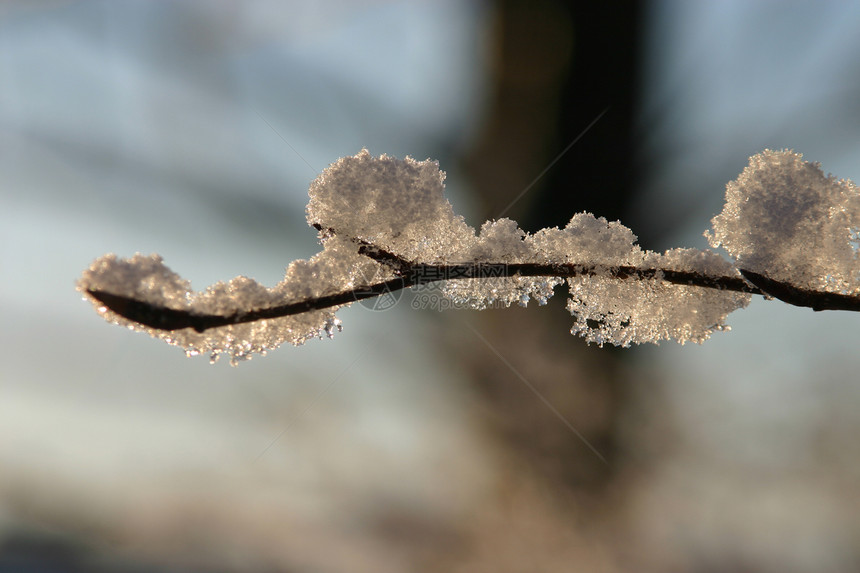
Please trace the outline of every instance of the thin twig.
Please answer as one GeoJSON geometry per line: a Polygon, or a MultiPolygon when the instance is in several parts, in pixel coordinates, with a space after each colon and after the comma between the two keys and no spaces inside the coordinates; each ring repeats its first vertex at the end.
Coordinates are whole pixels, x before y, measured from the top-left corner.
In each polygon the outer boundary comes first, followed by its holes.
{"type": "Polygon", "coordinates": [[[757,286],[767,294],[782,301],[795,306],[811,308],[816,311],[829,310],[860,311],[860,300],[858,296],[832,292],[826,292],[800,288],[790,284],[772,279],[760,274],[741,269],[741,274],[749,281],[757,286]]]}
{"type": "MultiPolygon", "coordinates": [[[[489,263],[429,264],[412,262],[365,241],[356,239],[360,253],[392,269],[397,276],[392,279],[314,298],[261,309],[255,309],[228,315],[199,314],[186,310],[174,309],[99,290],[87,290],[88,294],[122,317],[149,327],[167,331],[191,328],[198,332],[218,327],[276,318],[344,305],[410,287],[446,280],[524,277],[546,277],[569,278],[580,276],[606,276],[622,280],[647,280],[658,279],[674,284],[774,297],[787,303],[816,310],[837,310],[860,311],[860,297],[844,294],[803,289],[747,270],[739,270],[743,276],[716,276],[687,271],[629,266],[527,263],[489,263]]],[[[335,234],[334,229],[326,229],[324,234],[335,234]]],[[[323,229],[318,225],[313,226],[323,234],[323,229]]]]}

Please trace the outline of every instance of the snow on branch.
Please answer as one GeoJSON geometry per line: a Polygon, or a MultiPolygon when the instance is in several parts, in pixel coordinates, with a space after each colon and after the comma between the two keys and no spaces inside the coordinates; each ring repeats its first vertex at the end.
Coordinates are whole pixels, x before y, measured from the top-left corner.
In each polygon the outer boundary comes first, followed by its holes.
{"type": "Polygon", "coordinates": [[[739,178],[727,185],[726,206],[706,234],[713,247],[723,246],[734,259],[734,264],[710,250],[673,249],[661,254],[642,250],[628,227],[585,213],[576,214],[564,229],[548,228],[529,235],[508,218],[486,222],[478,232],[467,224],[444,197],[444,174],[435,162],[372,156],[366,150],[331,164],[310,186],[307,221],[318,233],[323,250],[310,259],[291,262],[281,283],[270,289],[244,276],[217,283],[200,292],[164,265],[158,254],[121,259],[110,253],[98,259],[83,274],[77,287],[105,319],[183,347],[189,356],[206,353],[214,360],[226,353],[233,364],[288,342],[295,345],[342,330],[335,311],[356,301],[415,286],[440,282],[442,295],[455,304],[476,309],[534,301],[543,306],[556,287],[566,282],[569,293],[567,308],[575,319],[571,332],[591,342],[623,346],[665,340],[704,342],[714,330],[726,330],[725,318],[733,310],[747,306],[753,293],[816,309],[860,310],[860,195],[854,183],[824,175],[817,164],[802,161],[800,153],[767,150],[755,156],[739,178]]]}

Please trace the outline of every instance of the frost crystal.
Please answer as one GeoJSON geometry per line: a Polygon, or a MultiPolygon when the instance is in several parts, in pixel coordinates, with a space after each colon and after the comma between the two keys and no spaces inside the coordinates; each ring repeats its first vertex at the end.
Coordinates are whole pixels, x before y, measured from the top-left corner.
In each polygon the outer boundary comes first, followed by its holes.
{"type": "Polygon", "coordinates": [[[582,213],[575,216],[564,230],[549,229],[537,233],[532,241],[543,255],[550,260],[561,260],[595,266],[595,274],[577,276],[567,279],[570,295],[567,307],[576,320],[570,332],[600,345],[607,343],[625,347],[631,344],[674,339],[683,344],[688,341],[700,343],[707,339],[713,331],[725,329],[724,318],[733,310],[748,305],[750,295],[665,282],[658,271],[653,277],[621,280],[612,273],[619,267],[691,271],[718,276],[737,275],[737,271],[716,254],[692,249],[667,251],[664,255],[641,250],[632,231],[619,223],[582,213]]]}
{"type": "Polygon", "coordinates": [[[638,246],[633,246],[637,238],[630,229],[618,222],[608,222],[604,217],[598,218],[589,213],[580,213],[575,215],[563,230],[556,228],[542,229],[526,239],[534,255],[540,262],[555,263],[572,263],[586,265],[636,265],[641,263],[642,254],[638,246]]]}
{"type": "Polygon", "coordinates": [[[739,267],[802,288],[847,294],[860,294],[860,259],[858,255],[857,240],[860,229],[860,194],[855,184],[849,180],[839,180],[824,174],[817,163],[804,162],[801,154],[789,151],[765,151],[750,158],[749,164],[738,178],[727,185],[726,202],[723,212],[712,220],[713,233],[705,233],[713,247],[722,246],[736,259],[739,267]]]}
{"type": "Polygon", "coordinates": [[[463,218],[455,215],[449,202],[444,197],[444,174],[434,160],[417,161],[409,157],[403,160],[383,155],[374,159],[366,149],[355,156],[342,158],[325,170],[311,185],[309,191],[310,199],[307,209],[308,222],[342,236],[352,237],[365,241],[408,260],[428,263],[461,260],[464,252],[474,240],[475,230],[466,224],[463,218]]]}
{"type": "Polygon", "coordinates": [[[163,264],[161,256],[137,254],[129,259],[121,259],[112,254],[97,259],[78,281],[78,289],[90,298],[97,310],[108,321],[150,334],[171,344],[183,347],[189,356],[209,354],[213,363],[223,354],[229,355],[231,364],[250,358],[255,352],[261,354],[286,342],[299,346],[313,337],[332,336],[342,329],[342,323],[333,313],[343,305],[275,318],[217,327],[201,332],[188,328],[170,331],[149,327],[127,319],[109,309],[96,299],[88,295],[88,291],[104,291],[160,307],[188,311],[194,314],[226,316],[316,298],[348,289],[364,283],[363,274],[390,276],[390,270],[380,268],[378,264],[357,254],[355,246],[348,241],[334,237],[326,242],[324,250],[309,260],[296,260],[288,266],[284,280],[273,288],[268,288],[247,277],[237,277],[225,283],[219,282],[200,292],[193,291],[188,281],[182,279],[163,264]]]}
{"type": "Polygon", "coordinates": [[[443,295],[453,301],[455,306],[464,306],[478,310],[499,306],[508,307],[514,303],[525,307],[532,298],[543,306],[553,294],[553,288],[564,281],[555,277],[504,277],[506,264],[535,262],[535,251],[532,245],[528,242],[526,233],[518,227],[515,221],[506,218],[495,221],[487,221],[482,227],[479,236],[471,244],[464,261],[469,262],[490,262],[494,264],[496,272],[489,278],[481,280],[466,279],[445,281],[443,288],[443,295]]]}
{"type": "Polygon", "coordinates": [[[298,346],[312,337],[332,337],[343,325],[333,312],[351,302],[398,288],[441,282],[443,296],[474,309],[547,302],[555,287],[567,282],[570,297],[566,306],[575,319],[571,332],[598,344],[627,345],[673,339],[681,343],[705,341],[713,331],[726,329],[725,318],[731,312],[748,304],[751,292],[781,292],[783,300],[815,308],[860,309],[847,294],[860,294],[860,195],[854,183],[823,175],[817,164],[803,162],[799,153],[766,151],[754,157],[737,181],[728,184],[726,209],[713,220],[712,246],[724,246],[736,259],[748,280],[771,286],[754,288],[733,265],[712,252],[678,248],[661,254],[642,250],[628,227],[587,213],[577,213],[563,229],[551,228],[528,234],[509,218],[486,222],[478,233],[456,214],[444,196],[444,175],[435,161],[374,157],[366,150],[335,162],[310,185],[307,219],[318,231],[323,250],[311,259],[290,263],[283,281],[269,289],[244,276],[197,291],[165,266],[157,255],[121,259],[109,254],[95,261],[77,285],[106,319],[185,348],[187,354],[229,355],[232,364],[287,342],[298,346]],[[826,299],[808,302],[809,297],[824,293],[826,299]]]}
{"type": "MultiPolygon", "coordinates": [[[[613,273],[621,268],[685,271],[714,276],[741,277],[735,268],[716,254],[692,249],[667,251],[664,255],[642,250],[635,244],[636,236],[625,225],[579,212],[564,229],[550,228],[529,236],[508,219],[485,223],[472,253],[474,260],[508,263],[576,264],[589,271],[567,279],[571,297],[566,306],[576,320],[570,332],[600,345],[608,343],[620,346],[671,339],[683,342],[704,342],[713,331],[726,329],[724,321],[729,313],[748,304],[751,295],[741,293],[668,283],[656,272],[653,277],[621,279],[613,273]]],[[[443,291],[453,302],[479,309],[515,303],[525,306],[531,297],[543,305],[553,293],[553,288],[565,281],[555,277],[516,277],[510,278],[494,278],[482,280],[448,280],[443,291]]]]}
{"type": "MultiPolygon", "coordinates": [[[[592,276],[580,276],[568,279],[571,297],[566,306],[576,320],[570,332],[600,345],[607,343],[626,347],[633,343],[657,342],[671,338],[682,344],[689,341],[700,343],[708,339],[713,331],[727,330],[724,320],[729,313],[748,304],[750,300],[749,294],[668,283],[662,279],[660,271],[652,279],[620,280],[605,272],[592,276]]],[[[642,268],[688,271],[715,276],[739,276],[735,268],[715,253],[693,249],[673,249],[662,255],[649,251],[640,253],[642,268]]]]}

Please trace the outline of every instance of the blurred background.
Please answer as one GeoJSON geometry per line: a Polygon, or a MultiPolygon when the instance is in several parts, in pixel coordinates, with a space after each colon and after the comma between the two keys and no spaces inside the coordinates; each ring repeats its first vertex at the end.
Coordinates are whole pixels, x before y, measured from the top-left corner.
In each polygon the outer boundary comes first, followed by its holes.
{"type": "Polygon", "coordinates": [[[793,148],[835,175],[860,181],[860,8],[847,2],[652,1],[648,2],[272,2],[44,1],[0,3],[0,348],[0,570],[125,572],[342,571],[843,571],[860,568],[860,415],[860,357],[856,351],[857,316],[797,309],[760,299],[728,318],[733,328],[700,346],[669,343],[626,350],[588,346],[570,335],[562,290],[545,308],[444,312],[411,309],[410,292],[384,313],[356,305],[339,313],[346,329],[334,339],[280,349],[236,368],[185,357],[180,349],[105,324],[73,289],[76,276],[102,253],[156,253],[197,288],[242,274],[274,286],[291,260],[311,257],[319,248],[304,216],[308,183],[330,163],[360,150],[440,160],[452,205],[473,225],[506,215],[528,230],[564,225],[575,212],[588,210],[632,227],[644,248],[707,247],[702,233],[722,207],[724,188],[762,148],[793,148]]]}

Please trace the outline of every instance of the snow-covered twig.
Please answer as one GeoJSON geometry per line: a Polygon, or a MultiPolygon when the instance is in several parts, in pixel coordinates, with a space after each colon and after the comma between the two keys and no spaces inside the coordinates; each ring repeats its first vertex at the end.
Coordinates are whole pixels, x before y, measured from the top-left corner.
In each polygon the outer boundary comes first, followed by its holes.
{"type": "Polygon", "coordinates": [[[726,314],[747,304],[752,293],[819,310],[860,310],[860,264],[856,245],[860,229],[860,196],[854,183],[825,176],[818,166],[789,151],[756,154],[739,178],[727,186],[727,203],[722,213],[713,219],[713,231],[706,233],[713,247],[722,246],[736,259],[734,265],[710,250],[673,249],[661,254],[640,249],[632,232],[623,225],[584,213],[576,214],[564,229],[552,228],[528,235],[509,219],[486,222],[478,233],[455,214],[443,194],[444,175],[435,162],[371,156],[366,150],[332,164],[311,186],[307,221],[317,230],[324,250],[310,260],[292,262],[283,281],[271,290],[243,276],[196,293],[156,255],[119,259],[111,254],[96,260],[77,285],[107,319],[184,347],[189,355],[229,353],[233,362],[287,342],[298,344],[321,333],[331,334],[342,325],[333,312],[345,305],[400,289],[440,282],[443,296],[477,310],[498,303],[507,306],[535,299],[542,305],[564,281],[571,291],[567,307],[576,320],[571,332],[599,344],[625,345],[668,339],[702,342],[715,330],[724,330],[726,314]]]}

